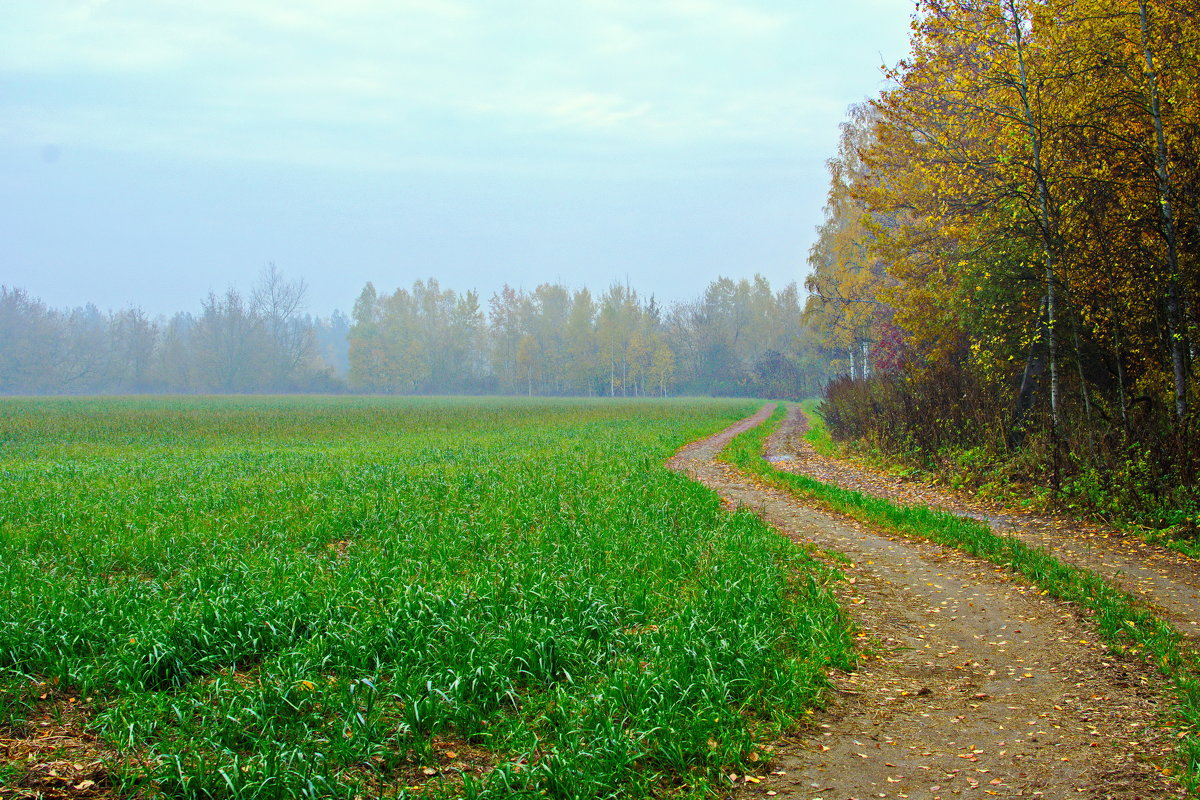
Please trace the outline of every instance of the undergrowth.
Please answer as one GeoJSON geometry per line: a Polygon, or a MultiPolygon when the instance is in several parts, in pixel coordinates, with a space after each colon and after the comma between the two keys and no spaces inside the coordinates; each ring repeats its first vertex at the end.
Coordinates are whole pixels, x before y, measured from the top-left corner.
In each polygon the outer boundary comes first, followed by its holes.
{"type": "Polygon", "coordinates": [[[1145,397],[1124,415],[1098,401],[1091,410],[1063,407],[1059,426],[1049,425],[1048,408],[1031,413],[1020,426],[1012,426],[1010,402],[961,365],[944,365],[912,375],[874,375],[870,380],[836,379],[827,387],[820,409],[836,442],[877,466],[910,472],[956,488],[965,488],[992,499],[1038,511],[1060,509],[1124,527],[1194,557],[1200,557],[1200,439],[1200,416],[1179,421],[1164,415],[1165,408],[1145,397]]]}
{"type": "MultiPolygon", "coordinates": [[[[1131,596],[1092,572],[1058,561],[1047,550],[1031,547],[1015,537],[997,534],[987,524],[928,507],[900,505],[862,492],[848,490],[801,475],[778,470],[762,456],[766,439],[785,417],[788,408],[781,404],[766,423],[737,436],[722,453],[721,459],[777,487],[814,500],[829,509],[868,524],[962,550],[1023,575],[1049,595],[1075,603],[1091,612],[1100,637],[1115,652],[1140,656],[1154,666],[1172,685],[1178,719],[1173,721],[1182,737],[1177,740],[1180,780],[1192,793],[1200,789],[1200,672],[1196,665],[1196,654],[1187,648],[1178,632],[1131,596]]],[[[806,437],[816,447],[829,438],[818,418],[810,417],[811,425],[806,437]]]]}

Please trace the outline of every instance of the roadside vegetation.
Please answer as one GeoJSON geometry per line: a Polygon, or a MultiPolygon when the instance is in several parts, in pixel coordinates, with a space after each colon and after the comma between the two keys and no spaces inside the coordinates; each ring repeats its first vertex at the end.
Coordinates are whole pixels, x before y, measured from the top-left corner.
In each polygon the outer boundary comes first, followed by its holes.
{"type": "Polygon", "coordinates": [[[746,401],[617,402],[356,398],[5,399],[0,416],[0,735],[11,753],[32,753],[3,767],[6,784],[32,792],[40,785],[32,750],[49,724],[61,741],[98,734],[107,759],[103,770],[78,785],[125,795],[180,798],[531,797],[706,796],[732,771],[748,772],[766,760],[762,743],[819,704],[829,666],[850,667],[851,635],[827,585],[838,577],[747,512],[726,512],[713,492],[663,467],[676,448],[752,412],[746,401]]]}
{"type": "MultiPolygon", "coordinates": [[[[1180,431],[1139,443],[1120,434],[1100,436],[1105,452],[1093,449],[1087,439],[1057,440],[1050,429],[1032,433],[1017,447],[1006,442],[1003,426],[985,422],[979,395],[957,394],[969,406],[953,406],[956,387],[945,385],[932,387],[915,380],[898,387],[895,377],[877,376],[865,382],[842,378],[830,383],[822,408],[830,426],[822,431],[831,447],[894,472],[920,475],[955,489],[968,489],[980,497],[1037,511],[1061,511],[1102,520],[1194,557],[1200,556],[1200,485],[1179,461],[1200,458],[1195,434],[1180,431]],[[951,405],[905,395],[928,391],[951,405]]],[[[1002,420],[1007,412],[999,403],[990,403],[992,421],[1002,420]]]]}
{"type": "MultiPolygon", "coordinates": [[[[1177,717],[1169,721],[1177,728],[1180,780],[1193,791],[1200,789],[1200,672],[1196,665],[1196,654],[1188,648],[1179,633],[1131,595],[1113,586],[1094,573],[1059,561],[1048,551],[1032,547],[1012,536],[997,534],[985,523],[924,506],[896,504],[884,499],[824,483],[803,475],[778,470],[762,456],[767,438],[784,418],[788,410],[781,403],[767,423],[738,435],[722,453],[722,460],[788,492],[811,499],[833,511],[874,526],[952,547],[1015,571],[1052,596],[1078,604],[1090,612],[1100,638],[1115,652],[1139,656],[1149,662],[1169,681],[1175,694],[1173,710],[1177,717]]],[[[828,431],[819,415],[809,414],[810,427],[806,435],[814,447],[829,447],[828,431]]]]}

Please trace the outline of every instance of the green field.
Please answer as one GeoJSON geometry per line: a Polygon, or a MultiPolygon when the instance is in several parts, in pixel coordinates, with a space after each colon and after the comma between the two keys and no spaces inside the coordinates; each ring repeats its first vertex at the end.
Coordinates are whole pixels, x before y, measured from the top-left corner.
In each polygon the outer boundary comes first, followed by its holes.
{"type": "MultiPolygon", "coordinates": [[[[587,797],[702,794],[717,786],[723,772],[753,770],[762,760],[761,741],[817,703],[826,666],[850,663],[849,634],[826,586],[835,577],[748,513],[723,512],[714,493],[662,467],[676,448],[755,410],[746,401],[549,401],[352,398],[0,399],[0,733],[9,742],[32,741],[48,724],[95,736],[107,763],[93,790],[119,795],[202,798],[442,795],[587,797]]],[[[31,756],[0,764],[0,784],[34,792],[31,756]]]]}

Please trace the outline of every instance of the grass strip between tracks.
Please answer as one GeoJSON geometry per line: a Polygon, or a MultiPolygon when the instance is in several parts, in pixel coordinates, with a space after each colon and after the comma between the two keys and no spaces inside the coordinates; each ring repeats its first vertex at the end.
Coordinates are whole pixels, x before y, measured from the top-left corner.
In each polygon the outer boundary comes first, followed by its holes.
{"type": "MultiPolygon", "coordinates": [[[[795,495],[810,498],[829,509],[868,524],[951,547],[1008,568],[1024,576],[1049,595],[1078,604],[1092,612],[1099,636],[1113,652],[1139,655],[1159,670],[1174,689],[1176,719],[1171,721],[1179,733],[1177,748],[1179,780],[1194,794],[1200,793],[1200,672],[1196,667],[1196,653],[1188,648],[1179,633],[1133,597],[1091,571],[1058,561],[1049,551],[1029,545],[1012,536],[998,534],[985,523],[926,506],[896,504],[880,497],[827,484],[803,475],[780,471],[762,456],[766,440],[783,420],[788,407],[781,404],[767,422],[736,437],[719,456],[721,460],[795,495]]],[[[819,450],[830,441],[822,420],[808,407],[810,429],[806,437],[819,450]]]]}

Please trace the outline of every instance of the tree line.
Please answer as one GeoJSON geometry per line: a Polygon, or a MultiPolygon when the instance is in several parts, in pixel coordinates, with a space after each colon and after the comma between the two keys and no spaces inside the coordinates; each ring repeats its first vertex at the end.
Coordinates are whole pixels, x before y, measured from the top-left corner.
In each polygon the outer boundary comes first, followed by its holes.
{"type": "Polygon", "coordinates": [[[750,280],[722,278],[710,283],[700,298],[665,308],[625,284],[615,284],[601,294],[548,282],[528,291],[505,286],[483,306],[477,293],[443,289],[436,280],[421,280],[387,294],[368,284],[355,303],[349,335],[349,385],[352,390],[431,394],[458,392],[542,395],[609,396],[655,396],[678,394],[755,395],[789,397],[817,391],[825,376],[824,362],[805,339],[798,291],[794,283],[776,292],[761,275],[750,280]]]}
{"type": "Polygon", "coordinates": [[[869,435],[891,449],[935,453],[981,447],[1032,467],[1054,483],[1115,498],[1134,485],[1176,508],[1193,508],[1196,459],[1197,291],[1200,287],[1200,6],[1179,0],[920,0],[913,24],[910,54],[889,73],[890,86],[871,102],[852,109],[831,167],[826,217],[810,257],[808,319],[819,342],[841,354],[837,368],[851,379],[834,385],[830,406],[845,435],[869,435]]]}
{"type": "Polygon", "coordinates": [[[387,293],[366,285],[348,317],[338,311],[323,319],[304,312],[307,289],[303,281],[291,281],[271,264],[246,295],[232,288],[204,298],[199,315],[185,312],[155,319],[136,308],[105,313],[92,306],[56,311],[22,290],[0,286],[0,393],[142,393],[361,392],[415,394],[503,394],[637,397],[692,394],[798,397],[818,392],[827,377],[825,354],[811,344],[801,320],[801,301],[794,283],[774,292],[765,278],[713,280],[698,299],[665,307],[623,283],[599,293],[547,283],[528,291],[505,286],[483,304],[477,291],[457,292],[430,278],[387,293]]]}
{"type": "Polygon", "coordinates": [[[54,309],[20,289],[0,286],[0,394],[106,393],[221,393],[335,391],[341,383],[337,373],[349,320],[338,314],[320,320],[302,312],[306,288],[303,281],[288,281],[274,265],[266,268],[248,295],[231,288],[222,293],[211,293],[202,301],[200,314],[184,312],[155,319],[137,307],[104,313],[92,304],[69,310],[54,309]]]}

